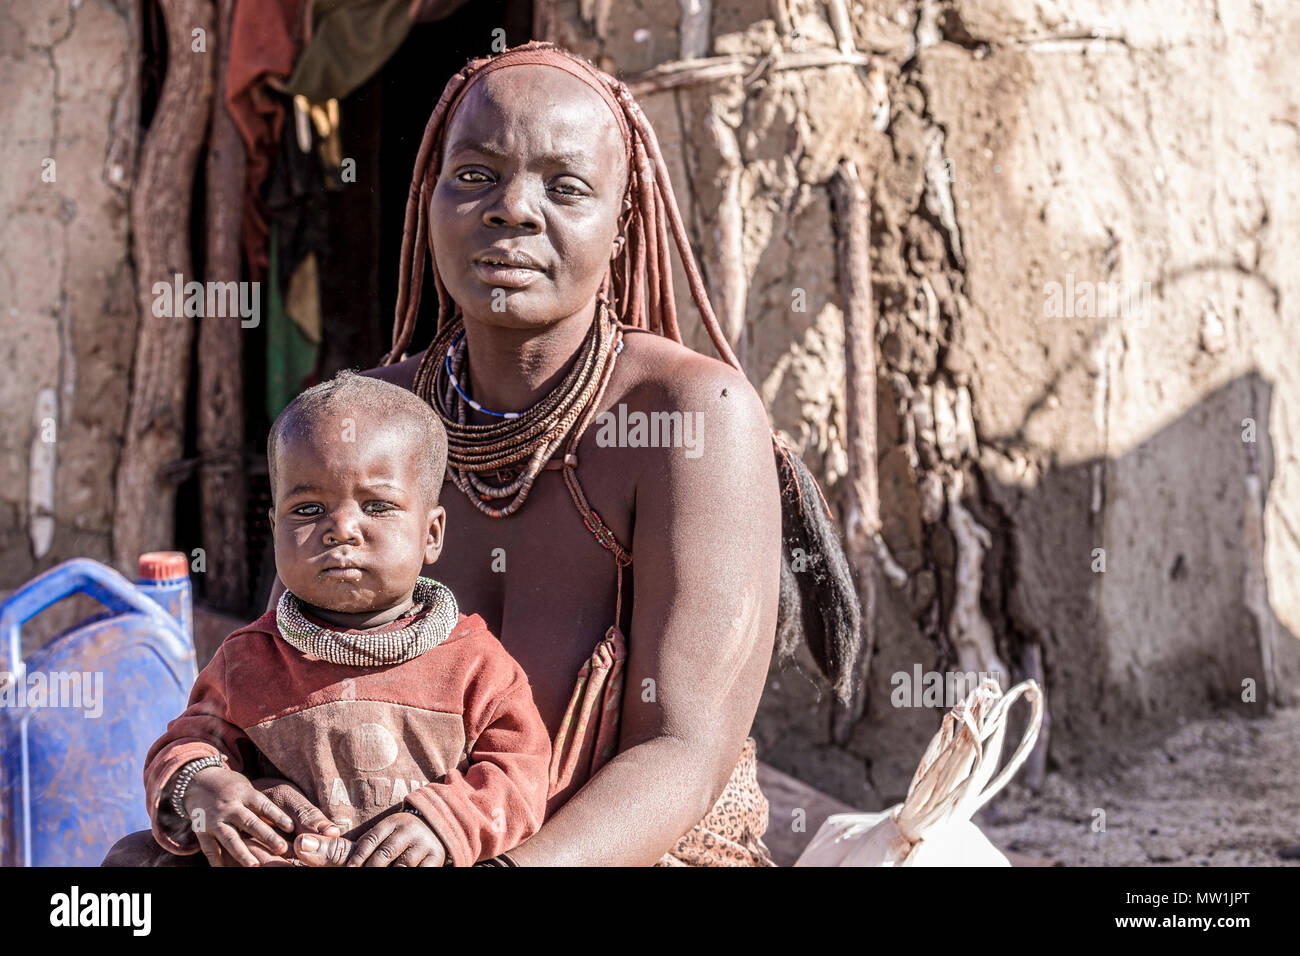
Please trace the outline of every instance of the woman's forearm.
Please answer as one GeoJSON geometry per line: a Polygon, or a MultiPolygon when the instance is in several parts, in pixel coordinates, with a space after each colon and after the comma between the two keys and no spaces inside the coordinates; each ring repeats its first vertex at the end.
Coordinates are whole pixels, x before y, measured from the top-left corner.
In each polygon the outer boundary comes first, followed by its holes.
{"type": "Polygon", "coordinates": [[[665,735],[636,745],[615,756],[551,817],[536,834],[508,854],[521,866],[583,866],[652,865],[710,811],[726,780],[715,784],[716,771],[699,758],[702,748],[665,735]]]}

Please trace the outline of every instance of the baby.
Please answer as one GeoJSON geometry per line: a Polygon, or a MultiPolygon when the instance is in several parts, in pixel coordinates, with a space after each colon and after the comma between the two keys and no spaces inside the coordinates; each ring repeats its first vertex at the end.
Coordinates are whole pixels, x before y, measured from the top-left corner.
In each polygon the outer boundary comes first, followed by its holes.
{"type": "Polygon", "coordinates": [[[396,385],[346,372],[301,394],[277,417],[268,439],[275,561],[286,590],[276,609],[230,635],[197,678],[187,708],[148,751],[145,780],[154,838],[178,856],[202,851],[212,863],[258,865],[314,848],[302,834],[292,847],[273,827],[293,833],[292,820],[249,782],[262,777],[287,778],[356,842],[347,865],[468,866],[517,846],[541,826],[547,800],[550,739],[533,702],[527,677],[477,615],[462,615],[449,588],[420,574],[443,548],[445,513],[438,503],[446,464],[446,435],[430,406],[396,385]]]}

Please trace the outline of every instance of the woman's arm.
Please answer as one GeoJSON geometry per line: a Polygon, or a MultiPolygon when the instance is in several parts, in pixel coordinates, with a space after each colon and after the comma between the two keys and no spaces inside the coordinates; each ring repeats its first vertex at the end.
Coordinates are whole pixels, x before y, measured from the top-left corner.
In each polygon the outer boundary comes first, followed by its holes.
{"type": "Polygon", "coordinates": [[[695,414],[702,441],[694,458],[687,448],[607,449],[605,454],[624,455],[638,474],[633,541],[634,602],[621,719],[621,751],[545,823],[540,831],[509,854],[521,865],[652,865],[707,814],[725,786],[749,732],[765,681],[775,633],[781,545],[779,493],[769,424],[760,399],[742,375],[715,362],[692,357],[686,381],[653,404],[695,414]]]}

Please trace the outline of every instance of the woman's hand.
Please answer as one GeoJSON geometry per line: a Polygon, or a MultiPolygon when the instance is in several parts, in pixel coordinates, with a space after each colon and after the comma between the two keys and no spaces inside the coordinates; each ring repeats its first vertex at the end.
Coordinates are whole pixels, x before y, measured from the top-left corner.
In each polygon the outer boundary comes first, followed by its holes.
{"type": "MultiPolygon", "coordinates": [[[[339,838],[340,829],[291,782],[278,778],[266,777],[253,781],[252,786],[292,820],[292,830],[298,834],[316,834],[333,839],[339,838]]],[[[285,866],[304,865],[295,856],[293,847],[286,845],[282,852],[273,852],[253,836],[243,841],[259,866],[285,866]]],[[[229,854],[222,854],[221,861],[211,864],[215,866],[230,866],[243,865],[233,860],[229,854]]]]}
{"type": "Polygon", "coordinates": [[[440,867],[445,865],[446,852],[441,842],[425,822],[413,814],[401,812],[380,818],[354,842],[338,836],[319,836],[301,833],[295,840],[294,852],[300,865],[315,866],[381,867],[388,866],[413,867],[440,867]]]}
{"type": "Polygon", "coordinates": [[[289,781],[277,778],[267,777],[253,781],[253,786],[260,791],[279,809],[290,816],[294,822],[294,832],[298,834],[310,833],[334,837],[341,836],[341,829],[307,798],[305,794],[289,781]]]}

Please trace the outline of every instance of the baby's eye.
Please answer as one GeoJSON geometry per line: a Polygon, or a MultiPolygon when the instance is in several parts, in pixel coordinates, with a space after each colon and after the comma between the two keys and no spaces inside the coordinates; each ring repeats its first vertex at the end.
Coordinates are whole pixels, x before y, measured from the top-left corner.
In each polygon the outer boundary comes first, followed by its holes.
{"type": "Polygon", "coordinates": [[[366,510],[378,513],[394,510],[395,506],[386,502],[377,501],[373,502],[368,502],[365,506],[366,510]]]}
{"type": "Polygon", "coordinates": [[[292,509],[292,513],[308,517],[312,517],[317,516],[322,513],[322,509],[320,505],[316,504],[303,504],[292,509]]]}

